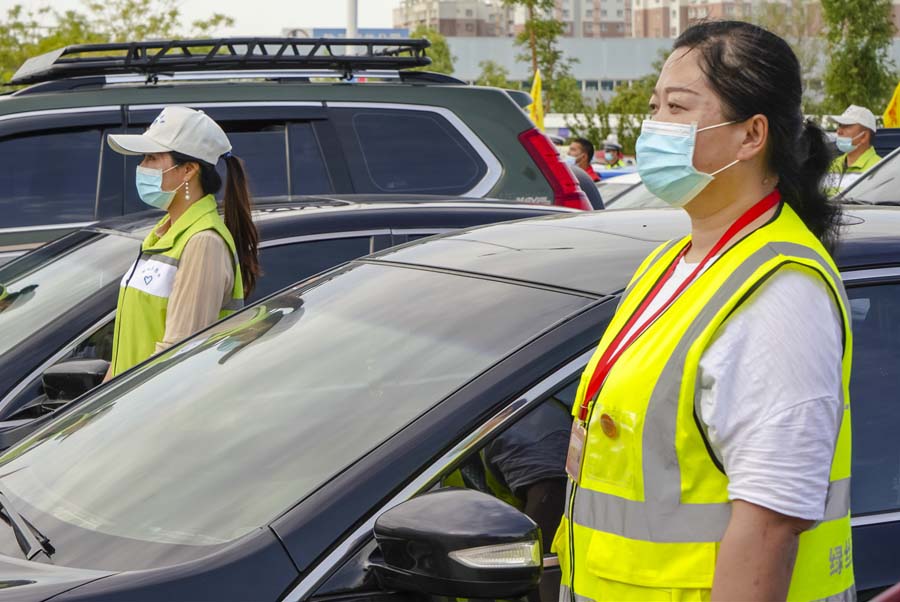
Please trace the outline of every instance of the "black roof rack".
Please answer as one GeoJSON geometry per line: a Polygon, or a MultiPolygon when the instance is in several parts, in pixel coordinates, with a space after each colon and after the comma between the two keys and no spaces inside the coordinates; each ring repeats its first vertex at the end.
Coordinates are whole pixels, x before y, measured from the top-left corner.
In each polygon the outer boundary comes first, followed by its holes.
{"type": "Polygon", "coordinates": [[[322,69],[339,71],[348,79],[357,71],[376,69],[398,70],[429,65],[431,61],[425,51],[431,45],[427,39],[403,39],[275,38],[224,38],[208,39],[73,45],[28,59],[7,84],[12,85],[32,84],[73,77],[141,73],[151,82],[155,75],[176,72],[199,71],[278,69],[322,69]]]}

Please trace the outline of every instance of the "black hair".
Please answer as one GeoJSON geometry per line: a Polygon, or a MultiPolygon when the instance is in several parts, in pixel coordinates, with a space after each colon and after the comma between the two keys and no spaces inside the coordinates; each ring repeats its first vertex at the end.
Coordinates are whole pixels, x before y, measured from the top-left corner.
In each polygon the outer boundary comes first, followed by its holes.
{"type": "Polygon", "coordinates": [[[729,121],[744,121],[759,113],[767,118],[769,130],[766,158],[769,170],[778,176],[778,187],[785,202],[792,207],[810,230],[829,250],[833,250],[838,237],[841,214],[840,204],[829,201],[823,189],[823,181],[832,159],[823,130],[811,121],[805,121],[802,112],[802,85],[800,65],[796,56],[786,41],[761,27],[746,22],[730,21],[709,21],[690,26],[675,40],[674,49],[685,48],[698,51],[700,67],[722,104],[725,119],[729,121]]]}
{"type": "Polygon", "coordinates": [[[582,137],[577,137],[572,140],[581,146],[583,150],[588,157],[588,162],[593,161],[595,153],[595,148],[593,144],[587,139],[582,137]]]}
{"type": "MultiPolygon", "coordinates": [[[[251,198],[242,159],[228,153],[224,157],[227,170],[223,203],[225,223],[233,238],[241,271],[245,297],[251,293],[261,272],[258,256],[258,233],[252,220],[251,209],[251,198]]],[[[204,195],[217,194],[222,186],[222,179],[213,164],[176,152],[170,152],[176,166],[192,162],[199,166],[200,184],[204,195]]]]}

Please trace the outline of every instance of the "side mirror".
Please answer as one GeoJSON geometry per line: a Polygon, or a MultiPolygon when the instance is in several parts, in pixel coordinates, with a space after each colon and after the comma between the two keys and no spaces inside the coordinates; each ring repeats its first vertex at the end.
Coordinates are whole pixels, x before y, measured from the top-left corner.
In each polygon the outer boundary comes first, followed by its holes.
{"type": "Polygon", "coordinates": [[[44,392],[48,400],[57,402],[64,401],[71,401],[102,383],[109,366],[109,361],[95,359],[73,359],[56,364],[45,371],[42,378],[44,392]]]}
{"type": "Polygon", "coordinates": [[[384,513],[375,521],[374,532],[382,557],[381,561],[372,561],[372,567],[383,588],[431,595],[464,598],[515,598],[526,594],[538,586],[542,572],[541,531],[532,520],[511,506],[489,495],[473,490],[448,488],[422,495],[401,504],[384,513]]]}

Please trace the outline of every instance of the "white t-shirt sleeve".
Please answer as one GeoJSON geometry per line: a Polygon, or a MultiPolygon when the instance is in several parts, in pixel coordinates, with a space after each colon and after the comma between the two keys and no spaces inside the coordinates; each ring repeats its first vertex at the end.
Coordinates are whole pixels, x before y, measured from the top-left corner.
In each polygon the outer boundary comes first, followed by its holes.
{"type": "Polygon", "coordinates": [[[809,273],[788,269],[776,273],[725,323],[700,361],[701,418],[707,427],[709,440],[729,479],[728,498],[744,500],[796,518],[822,520],[832,460],[842,413],[842,328],[839,310],[824,280],[809,273]]]}

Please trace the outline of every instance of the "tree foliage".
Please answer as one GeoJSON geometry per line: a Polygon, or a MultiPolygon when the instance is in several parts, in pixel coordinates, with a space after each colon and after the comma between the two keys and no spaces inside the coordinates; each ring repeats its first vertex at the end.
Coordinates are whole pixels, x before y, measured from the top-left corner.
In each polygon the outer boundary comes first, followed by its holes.
{"type": "Polygon", "coordinates": [[[565,32],[563,23],[552,18],[551,11],[555,5],[554,0],[503,0],[506,6],[520,6],[526,8],[527,16],[523,30],[515,37],[515,44],[521,49],[516,57],[517,61],[532,65],[532,79],[536,68],[541,72],[545,112],[575,112],[583,109],[582,95],[572,74],[572,65],[576,63],[577,59],[565,57],[558,45],[558,39],[565,32]]]}
{"type": "Polygon", "coordinates": [[[181,16],[178,0],[106,0],[105,2],[85,1],[81,10],[56,11],[48,4],[29,9],[20,4],[12,6],[0,22],[0,77],[6,82],[26,59],[55,49],[74,44],[134,41],[180,37],[204,37],[223,27],[231,26],[234,22],[231,17],[216,13],[207,19],[194,21],[186,27],[181,16]]]}
{"type": "Polygon", "coordinates": [[[821,0],[827,36],[829,61],[824,77],[825,95],[824,110],[833,113],[842,112],[850,103],[865,106],[877,114],[883,110],[896,81],[889,53],[895,31],[891,17],[892,0],[821,0]]]}
{"type": "Polygon", "coordinates": [[[437,31],[424,25],[419,25],[411,34],[411,38],[426,38],[431,42],[431,46],[427,51],[427,55],[431,58],[432,62],[429,66],[413,70],[423,70],[451,75],[454,71],[454,66],[455,58],[451,53],[450,49],[445,37],[437,31]]]}
{"type": "Polygon", "coordinates": [[[509,73],[507,69],[492,60],[485,60],[478,63],[481,72],[475,84],[481,86],[488,86],[507,89],[516,87],[509,80],[509,73]]]}

